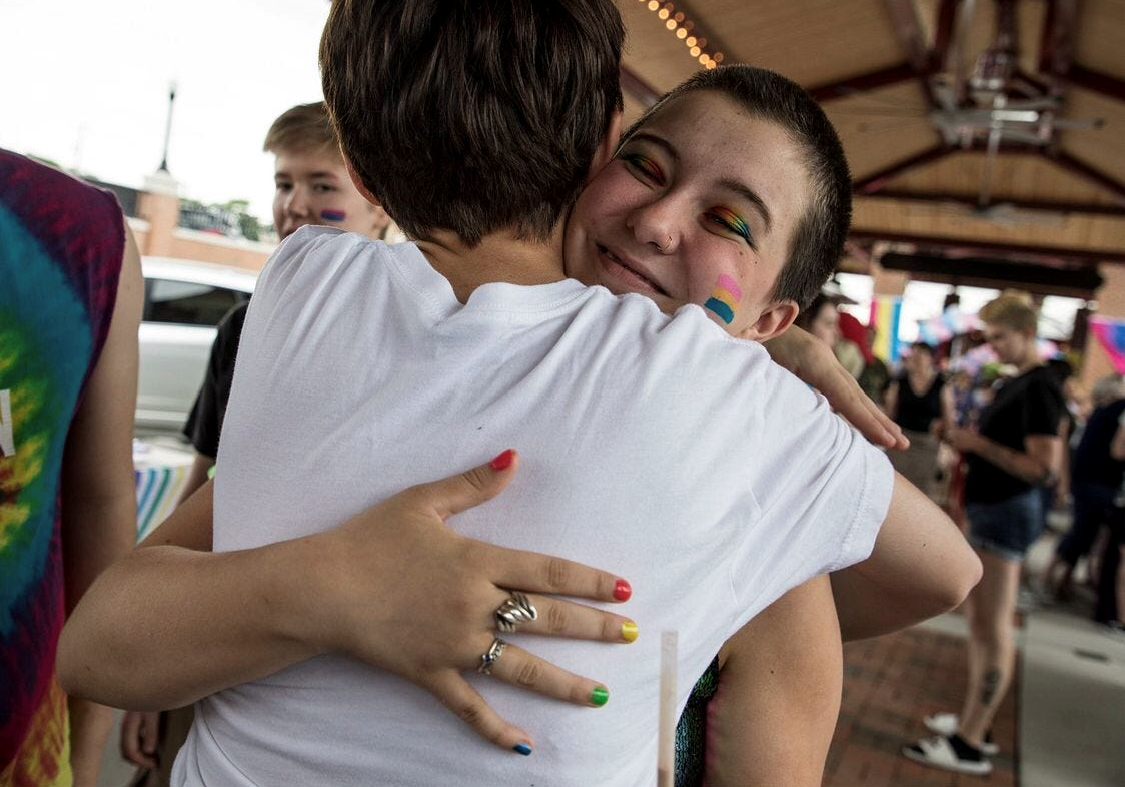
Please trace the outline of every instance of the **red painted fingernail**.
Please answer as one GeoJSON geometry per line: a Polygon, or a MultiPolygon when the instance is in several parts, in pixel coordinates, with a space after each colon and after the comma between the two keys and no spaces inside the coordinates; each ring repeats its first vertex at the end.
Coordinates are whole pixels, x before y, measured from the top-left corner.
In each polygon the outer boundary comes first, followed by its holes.
{"type": "Polygon", "coordinates": [[[511,464],[514,456],[514,452],[511,448],[503,452],[490,461],[489,466],[496,471],[501,471],[508,468],[511,464]]]}
{"type": "Polygon", "coordinates": [[[615,584],[613,595],[614,598],[619,601],[626,601],[631,597],[632,591],[630,583],[623,579],[618,579],[615,584]]]}

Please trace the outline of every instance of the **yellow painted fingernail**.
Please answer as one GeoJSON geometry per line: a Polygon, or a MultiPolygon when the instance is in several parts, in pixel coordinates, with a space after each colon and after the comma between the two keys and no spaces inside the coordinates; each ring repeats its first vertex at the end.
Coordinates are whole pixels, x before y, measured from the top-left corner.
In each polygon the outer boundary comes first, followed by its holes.
{"type": "Polygon", "coordinates": [[[623,623],[621,627],[621,635],[624,640],[628,642],[632,642],[636,640],[639,634],[639,630],[637,624],[631,621],[623,623]]]}

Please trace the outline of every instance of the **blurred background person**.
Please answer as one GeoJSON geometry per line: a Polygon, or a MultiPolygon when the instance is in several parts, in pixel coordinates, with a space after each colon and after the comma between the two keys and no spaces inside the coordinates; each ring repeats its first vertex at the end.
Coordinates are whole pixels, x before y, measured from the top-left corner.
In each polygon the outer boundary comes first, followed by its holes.
{"type": "Polygon", "coordinates": [[[1065,406],[1056,376],[1044,366],[1037,347],[1037,314],[1025,297],[1007,292],[984,306],[979,315],[985,326],[985,336],[1000,361],[1015,368],[1017,373],[1000,386],[980,415],[977,431],[960,427],[946,429],[945,439],[966,457],[965,510],[969,525],[969,540],[982,560],[983,576],[963,606],[969,625],[967,670],[968,686],[960,714],[938,713],[923,720],[935,736],[903,748],[909,759],[947,770],[982,775],[991,772],[991,762],[983,750],[992,722],[1012,679],[1015,657],[1013,621],[1016,610],[1021,567],[1029,547],[1040,535],[1043,525],[1041,487],[1053,482],[1063,455],[1058,426],[1065,406]]]}
{"type": "Polygon", "coordinates": [[[21,156],[0,149],[0,501],[0,727],[0,784],[18,787],[95,786],[113,715],[109,708],[66,697],[56,681],[54,669],[58,638],[65,618],[100,572],[134,544],[136,516],[131,437],[137,384],[138,338],[143,286],[138,252],[114,196],[21,156]]]}
{"type": "Polygon", "coordinates": [[[1111,454],[1110,447],[1120,419],[1125,411],[1125,382],[1119,374],[1102,377],[1092,388],[1091,397],[1095,408],[1082,428],[1080,437],[1072,456],[1070,489],[1073,500],[1073,515],[1070,529],[1059,542],[1053,558],[1044,575],[1045,589],[1061,601],[1071,597],[1073,576],[1077,563],[1089,555],[1101,528],[1108,523],[1114,498],[1125,474],[1125,461],[1115,459],[1111,454]]]}
{"type": "Polygon", "coordinates": [[[901,427],[910,441],[910,446],[904,451],[892,452],[888,454],[895,469],[936,502],[941,502],[945,496],[939,485],[940,474],[939,459],[940,437],[944,430],[955,423],[953,388],[948,385],[934,362],[934,349],[928,344],[918,340],[912,344],[909,353],[904,357],[902,372],[889,383],[885,398],[885,407],[892,419],[901,427]]]}

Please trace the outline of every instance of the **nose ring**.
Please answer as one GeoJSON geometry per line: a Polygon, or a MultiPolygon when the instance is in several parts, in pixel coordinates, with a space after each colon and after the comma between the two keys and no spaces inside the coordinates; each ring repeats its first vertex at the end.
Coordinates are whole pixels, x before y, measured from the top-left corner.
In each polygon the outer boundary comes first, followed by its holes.
{"type": "Polygon", "coordinates": [[[673,239],[669,234],[667,242],[664,246],[657,244],[658,250],[662,253],[666,253],[670,247],[673,239]]]}

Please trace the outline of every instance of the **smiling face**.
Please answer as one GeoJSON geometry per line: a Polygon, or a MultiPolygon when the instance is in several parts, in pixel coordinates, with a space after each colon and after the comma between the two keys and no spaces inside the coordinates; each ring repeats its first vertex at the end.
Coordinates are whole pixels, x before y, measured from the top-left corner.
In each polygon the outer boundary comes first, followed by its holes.
{"type": "Polygon", "coordinates": [[[332,149],[320,151],[278,151],[275,162],[275,194],[273,204],[274,223],[279,236],[282,240],[302,226],[309,224],[323,225],[363,234],[373,238],[381,238],[389,223],[386,213],[363,198],[352,183],[342,160],[332,149]]]}
{"type": "Polygon", "coordinates": [[[623,145],[614,160],[593,178],[577,202],[568,222],[564,252],[568,275],[589,284],[601,284],[615,293],[638,292],[652,297],[664,311],[673,311],[685,302],[701,305],[716,322],[733,334],[762,339],[784,328],[796,313],[795,303],[771,301],[775,282],[788,257],[793,230],[806,208],[811,186],[798,149],[779,125],[756,117],[717,91],[697,90],[670,101],[623,145]]]}

